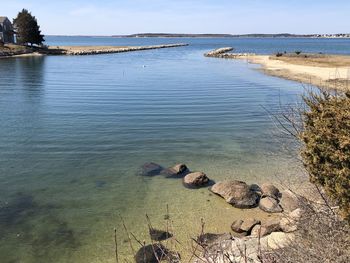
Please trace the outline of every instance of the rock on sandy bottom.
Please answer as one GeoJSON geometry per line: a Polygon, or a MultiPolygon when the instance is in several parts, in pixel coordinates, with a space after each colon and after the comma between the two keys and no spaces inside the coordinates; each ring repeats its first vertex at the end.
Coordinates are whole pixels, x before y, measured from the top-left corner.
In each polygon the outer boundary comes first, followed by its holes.
{"type": "Polygon", "coordinates": [[[219,182],[213,185],[211,189],[212,192],[219,195],[225,199],[230,204],[237,208],[249,208],[256,207],[258,203],[259,198],[259,194],[254,191],[251,186],[247,185],[245,182],[234,180],[228,181],[219,182]]]}
{"type": "Polygon", "coordinates": [[[190,173],[185,176],[183,180],[184,185],[191,188],[192,187],[202,187],[208,185],[209,181],[209,179],[205,173],[201,172],[193,172],[195,173],[190,173]]]}

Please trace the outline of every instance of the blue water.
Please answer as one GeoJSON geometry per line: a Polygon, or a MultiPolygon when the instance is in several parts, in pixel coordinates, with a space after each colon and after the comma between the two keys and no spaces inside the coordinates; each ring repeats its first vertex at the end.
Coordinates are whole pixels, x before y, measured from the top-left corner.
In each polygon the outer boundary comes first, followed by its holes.
{"type": "Polygon", "coordinates": [[[130,230],[142,240],[148,241],[145,213],[149,215],[154,225],[160,228],[164,225],[165,208],[168,203],[180,239],[185,240],[190,232],[198,229],[201,216],[205,218],[209,231],[228,231],[233,220],[242,215],[241,211],[228,206],[222,199],[209,195],[208,189],[196,190],[185,189],[179,180],[160,177],[145,178],[137,175],[141,164],[152,161],[167,167],[183,161],[193,170],[205,171],[214,181],[232,178],[253,182],[274,181],[276,176],[289,177],[293,172],[293,167],[288,161],[294,153],[284,151],[278,138],[280,134],[268,112],[277,113],[281,103],[285,105],[296,102],[304,90],[299,83],[267,76],[256,70],[256,66],[240,61],[205,58],[202,53],[218,47],[231,46],[242,52],[271,53],[280,50],[296,50],[333,53],[350,53],[350,40],[281,39],[139,39],[46,37],[49,45],[142,45],[181,42],[190,43],[188,47],[94,56],[53,56],[3,59],[0,62],[0,262],[115,262],[114,253],[113,228],[117,227],[121,257],[129,257],[132,253],[125,242],[127,237],[121,224],[121,216],[130,230]]]}
{"type": "Polygon", "coordinates": [[[310,53],[342,54],[350,54],[350,39],[332,39],[322,38],[318,39],[308,38],[123,38],[101,37],[78,37],[46,36],[46,44],[54,46],[61,45],[70,45],[81,46],[100,45],[123,46],[134,46],[159,44],[182,43],[188,43],[191,45],[187,49],[196,50],[207,50],[224,47],[234,47],[236,52],[266,54],[272,54],[285,51],[290,52],[300,51],[310,53]]]}

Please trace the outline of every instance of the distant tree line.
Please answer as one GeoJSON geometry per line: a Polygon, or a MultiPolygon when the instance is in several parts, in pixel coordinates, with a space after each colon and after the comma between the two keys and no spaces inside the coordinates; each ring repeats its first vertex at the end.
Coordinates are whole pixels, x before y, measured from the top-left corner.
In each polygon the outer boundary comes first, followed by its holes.
{"type": "Polygon", "coordinates": [[[31,14],[28,10],[24,9],[20,12],[19,12],[17,16],[13,21],[17,36],[17,43],[20,44],[26,45],[30,44],[31,46],[36,45],[43,45],[41,44],[45,41],[44,39],[44,35],[41,34],[40,27],[38,24],[36,17],[31,14]]]}

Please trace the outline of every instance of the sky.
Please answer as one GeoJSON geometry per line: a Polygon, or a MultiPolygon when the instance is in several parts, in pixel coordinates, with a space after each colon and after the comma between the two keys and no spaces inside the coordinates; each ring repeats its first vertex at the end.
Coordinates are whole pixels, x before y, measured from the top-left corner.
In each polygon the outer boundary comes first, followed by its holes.
{"type": "Polygon", "coordinates": [[[350,0],[55,0],[0,0],[0,16],[7,16],[12,20],[21,9],[25,8],[32,12],[36,17],[43,33],[47,35],[117,35],[139,33],[227,33],[234,34],[257,33],[294,33],[298,34],[327,33],[350,33],[350,0]]]}

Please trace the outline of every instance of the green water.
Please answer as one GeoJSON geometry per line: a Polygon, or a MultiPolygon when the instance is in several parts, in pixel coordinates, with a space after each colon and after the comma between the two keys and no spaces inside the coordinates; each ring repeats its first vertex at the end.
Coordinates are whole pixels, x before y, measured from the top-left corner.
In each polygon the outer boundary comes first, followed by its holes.
{"type": "MultiPolygon", "coordinates": [[[[176,237],[186,245],[190,236],[199,233],[201,217],[205,219],[207,231],[228,232],[233,220],[243,216],[243,212],[228,205],[220,198],[211,194],[207,189],[191,190],[183,187],[181,180],[162,177],[142,177],[137,174],[144,162],[155,162],[167,167],[183,161],[192,171],[202,171],[215,181],[231,178],[258,183],[289,177],[297,172],[290,160],[294,153],[282,150],[278,131],[266,110],[277,113],[280,103],[294,103],[303,90],[300,84],[266,76],[255,70],[253,66],[241,61],[212,59],[203,57],[203,53],[215,46],[198,43],[189,47],[120,54],[80,57],[40,57],[0,60],[0,67],[0,258],[1,263],[19,262],[115,262],[114,249],[114,227],[117,231],[120,257],[132,256],[122,224],[123,217],[129,231],[148,243],[146,213],[150,217],[153,226],[164,229],[167,204],[176,237]]],[[[256,209],[245,212],[244,216],[264,216],[256,209]]]]}

